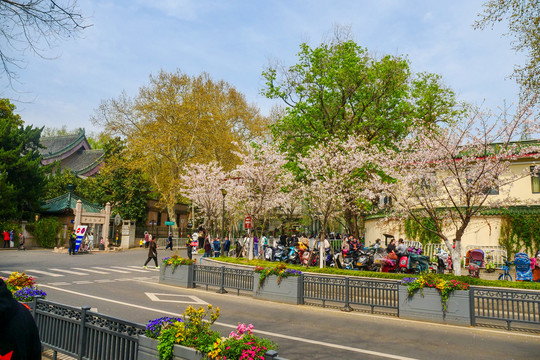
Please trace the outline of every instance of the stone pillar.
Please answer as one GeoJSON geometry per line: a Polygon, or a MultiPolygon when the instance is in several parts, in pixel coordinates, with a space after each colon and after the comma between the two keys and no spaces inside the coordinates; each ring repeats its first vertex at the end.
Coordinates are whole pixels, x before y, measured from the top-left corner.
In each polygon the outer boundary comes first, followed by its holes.
{"type": "Polygon", "coordinates": [[[105,216],[102,235],[103,235],[104,243],[105,247],[108,248],[109,242],[109,237],[108,239],[110,222],[111,211],[111,207],[110,202],[107,202],[105,208],[105,216]]]}
{"type": "Polygon", "coordinates": [[[80,225],[81,225],[82,207],[82,202],[81,200],[77,200],[75,212],[74,229],[78,228],[76,227],[80,225]]]}

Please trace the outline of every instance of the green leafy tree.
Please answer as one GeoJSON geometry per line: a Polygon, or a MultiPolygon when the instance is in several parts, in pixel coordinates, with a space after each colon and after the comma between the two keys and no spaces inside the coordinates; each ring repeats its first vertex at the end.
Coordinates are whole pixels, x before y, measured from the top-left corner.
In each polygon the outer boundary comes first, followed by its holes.
{"type": "Polygon", "coordinates": [[[41,129],[30,126],[25,126],[20,116],[14,113],[15,106],[6,99],[0,99],[0,189],[1,193],[0,200],[0,219],[19,218],[27,218],[39,208],[39,199],[45,183],[45,178],[44,174],[47,168],[40,165],[41,157],[38,151],[41,129]]]}
{"type": "Polygon", "coordinates": [[[129,155],[126,151],[125,144],[118,138],[111,138],[105,144],[105,164],[96,177],[89,179],[88,187],[90,190],[89,198],[95,202],[104,205],[110,201],[114,211],[118,213],[125,219],[130,219],[144,223],[146,220],[146,205],[151,193],[151,184],[140,170],[131,168],[127,164],[129,155]]]}
{"type": "Polygon", "coordinates": [[[283,148],[293,155],[300,153],[305,154],[306,150],[319,143],[335,138],[344,140],[353,135],[362,135],[369,143],[389,146],[409,133],[412,126],[434,126],[441,121],[447,121],[459,112],[453,91],[443,85],[439,76],[425,73],[412,76],[408,61],[403,57],[385,56],[380,59],[372,58],[366,49],[359,46],[352,40],[324,44],[312,49],[308,44],[302,44],[298,55],[299,63],[280,72],[277,67],[270,67],[263,72],[267,87],[262,91],[268,98],[282,99],[287,106],[283,117],[273,125],[274,136],[280,141],[283,148]]]}
{"type": "Polygon", "coordinates": [[[539,102],[536,96],[540,89],[540,5],[538,0],[490,0],[485,2],[483,11],[474,25],[476,29],[484,29],[491,26],[492,28],[498,23],[505,21],[508,23],[508,35],[514,38],[512,45],[515,51],[526,53],[528,60],[524,65],[515,67],[513,76],[521,87],[521,94],[523,99],[539,102]]]}

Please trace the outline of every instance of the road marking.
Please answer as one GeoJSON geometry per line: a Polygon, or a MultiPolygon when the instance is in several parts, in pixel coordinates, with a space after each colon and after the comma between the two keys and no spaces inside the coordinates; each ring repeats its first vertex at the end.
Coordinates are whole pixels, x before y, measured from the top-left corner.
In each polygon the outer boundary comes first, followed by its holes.
{"type": "Polygon", "coordinates": [[[187,295],[169,294],[159,293],[152,293],[144,292],[152,301],[159,302],[183,303],[192,304],[196,304],[207,305],[208,303],[199,298],[195,296],[187,295]],[[163,299],[168,297],[179,298],[184,298],[188,300],[171,300],[163,299]]]}
{"type": "Polygon", "coordinates": [[[120,269],[106,268],[102,268],[103,270],[115,272],[119,273],[123,273],[125,274],[129,273],[129,271],[119,270],[120,269]]]}
{"type": "Polygon", "coordinates": [[[76,270],[84,271],[92,273],[103,274],[108,274],[107,272],[95,270],[83,268],[72,268],[76,270]]]}
{"type": "Polygon", "coordinates": [[[58,286],[67,285],[65,286],[70,285],[71,285],[70,283],[66,282],[55,282],[53,283],[49,283],[46,285],[51,285],[58,286]]]}
{"type": "Polygon", "coordinates": [[[89,274],[85,273],[79,272],[68,270],[61,269],[55,268],[48,268],[51,270],[59,272],[71,274],[76,275],[86,276],[89,274]]]}
{"type": "MultiPolygon", "coordinates": [[[[148,270],[137,268],[134,267],[136,266],[130,266],[129,265],[130,269],[126,269],[125,267],[120,267],[122,269],[125,269],[130,271],[141,272],[147,273],[148,271],[148,270]]],[[[115,268],[119,268],[119,267],[115,267],[115,268]]]]}
{"type": "Polygon", "coordinates": [[[73,284],[91,284],[94,282],[90,281],[73,281],[73,284]]]}
{"type": "Polygon", "coordinates": [[[31,269],[29,269],[24,272],[28,274],[28,272],[42,274],[46,276],[57,277],[61,277],[65,276],[61,274],[57,274],[44,271],[37,270],[31,269]]]}
{"type": "Polygon", "coordinates": [[[107,279],[98,279],[94,281],[97,283],[108,283],[115,282],[115,280],[107,279]]]}
{"type": "MultiPolygon", "coordinates": [[[[325,342],[276,333],[258,330],[253,332],[270,336],[312,344],[320,346],[332,348],[376,356],[384,358],[399,360],[417,360],[417,359],[379,352],[335,344],[332,344],[325,342]]],[[[65,292],[84,297],[86,297],[131,307],[155,312],[164,315],[168,315],[176,317],[181,317],[181,314],[171,312],[139,305],[127,303],[125,302],[81,293],[61,288],[57,288],[49,285],[42,285],[42,287],[47,287],[56,290],[65,292]]],[[[216,325],[233,329],[237,328],[238,324],[228,324],[215,322],[216,325]]]]}

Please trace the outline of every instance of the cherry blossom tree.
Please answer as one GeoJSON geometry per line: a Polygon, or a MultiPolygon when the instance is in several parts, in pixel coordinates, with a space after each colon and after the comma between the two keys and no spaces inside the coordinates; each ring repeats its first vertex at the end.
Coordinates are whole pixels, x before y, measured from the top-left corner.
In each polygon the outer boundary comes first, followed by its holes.
{"type": "MultiPolygon", "coordinates": [[[[461,264],[461,239],[473,217],[478,216],[487,208],[502,207],[517,204],[518,200],[511,197],[509,192],[513,183],[520,178],[532,175],[528,166],[520,172],[510,171],[512,162],[525,156],[538,156],[539,147],[527,142],[520,142],[518,132],[525,128],[531,133],[538,131],[538,122],[528,107],[520,107],[514,116],[504,111],[498,116],[475,109],[471,114],[470,120],[433,132],[421,131],[401,142],[395,150],[386,150],[375,157],[380,168],[391,180],[383,180],[381,176],[377,176],[376,188],[393,199],[393,208],[390,214],[399,218],[410,218],[428,231],[434,233],[446,244],[454,264],[461,264]],[[432,220],[433,228],[426,227],[422,220],[427,217],[432,220]]],[[[459,265],[454,269],[457,275],[461,275],[461,269],[459,265]]]]}
{"type": "Polygon", "coordinates": [[[182,195],[189,199],[198,207],[205,219],[205,224],[217,232],[219,221],[221,217],[222,211],[223,196],[221,190],[228,185],[225,181],[226,174],[221,166],[214,161],[207,164],[191,164],[186,167],[186,174],[179,176],[183,186],[182,195]]]}
{"type": "Polygon", "coordinates": [[[320,267],[324,267],[324,249],[325,231],[328,223],[342,214],[348,199],[357,199],[373,196],[364,185],[369,177],[359,176],[358,171],[364,171],[371,161],[369,153],[365,151],[367,143],[360,138],[351,138],[344,142],[335,140],[311,149],[306,156],[299,156],[298,165],[304,178],[302,189],[307,202],[308,210],[321,221],[321,230],[319,235],[320,267]]]}
{"type": "MultiPolygon", "coordinates": [[[[243,180],[236,188],[239,208],[246,215],[250,215],[252,219],[252,225],[255,230],[260,226],[263,230],[266,222],[276,208],[285,202],[285,195],[281,190],[288,185],[287,181],[292,178],[286,176],[287,172],[284,166],[287,162],[286,156],[282,154],[274,144],[258,141],[259,142],[245,143],[241,146],[244,151],[236,153],[242,163],[231,172],[232,177],[239,178],[243,180]]],[[[252,251],[249,252],[251,257],[252,251]]]]}

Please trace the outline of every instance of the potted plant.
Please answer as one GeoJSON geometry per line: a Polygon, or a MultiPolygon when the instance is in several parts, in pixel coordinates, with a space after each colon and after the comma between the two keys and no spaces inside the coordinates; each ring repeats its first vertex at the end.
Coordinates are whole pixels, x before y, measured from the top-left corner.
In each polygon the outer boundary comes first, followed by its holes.
{"type": "Polygon", "coordinates": [[[286,265],[282,263],[272,268],[260,267],[256,267],[254,273],[254,280],[258,285],[254,289],[254,297],[269,300],[297,304],[301,303],[302,287],[302,275],[301,271],[286,268],[286,265]]]}
{"type": "Polygon", "coordinates": [[[405,278],[401,280],[399,288],[399,313],[400,317],[440,322],[466,325],[470,324],[469,284],[456,280],[446,280],[433,274],[424,274],[417,278],[405,278]]]}
{"type": "Polygon", "coordinates": [[[209,328],[219,317],[219,308],[213,309],[212,305],[208,305],[206,308],[202,307],[196,309],[190,306],[184,311],[181,318],[172,318],[166,317],[153,320],[148,323],[144,336],[139,337],[138,360],[155,360],[158,356],[160,360],[190,360],[213,359],[223,360],[230,359],[258,359],[263,358],[267,351],[277,349],[277,345],[268,339],[256,337],[253,333],[253,325],[239,324],[236,330],[231,332],[227,338],[221,338],[219,333],[209,328]]]}
{"type": "Polygon", "coordinates": [[[170,257],[162,259],[162,264],[160,272],[159,282],[164,284],[175,285],[185,287],[193,287],[193,267],[195,260],[183,258],[175,254],[170,257]]]}
{"type": "Polygon", "coordinates": [[[214,345],[220,338],[220,333],[209,328],[219,318],[219,307],[214,310],[210,303],[206,308],[202,307],[196,309],[190,306],[182,313],[182,317],[177,319],[173,318],[165,318],[161,321],[158,319],[151,321],[147,326],[147,330],[144,334],[155,341],[149,341],[140,335],[139,340],[139,359],[146,360],[155,359],[158,354],[160,360],[184,359],[191,360],[207,359],[206,354],[214,350],[214,345]],[[148,346],[157,348],[157,354],[149,349],[148,346]]]}
{"type": "Polygon", "coordinates": [[[277,345],[268,339],[258,337],[253,334],[253,324],[246,325],[245,323],[242,323],[237,326],[237,330],[230,333],[228,338],[220,339],[212,351],[208,354],[209,358],[214,359],[264,359],[264,356],[268,350],[277,350],[277,345]]]}
{"type": "Polygon", "coordinates": [[[30,309],[32,308],[34,299],[37,297],[45,298],[48,295],[43,291],[38,288],[35,283],[35,278],[29,276],[24,273],[14,272],[7,278],[3,278],[4,281],[7,287],[11,292],[14,299],[26,305],[26,307],[30,309]]]}

